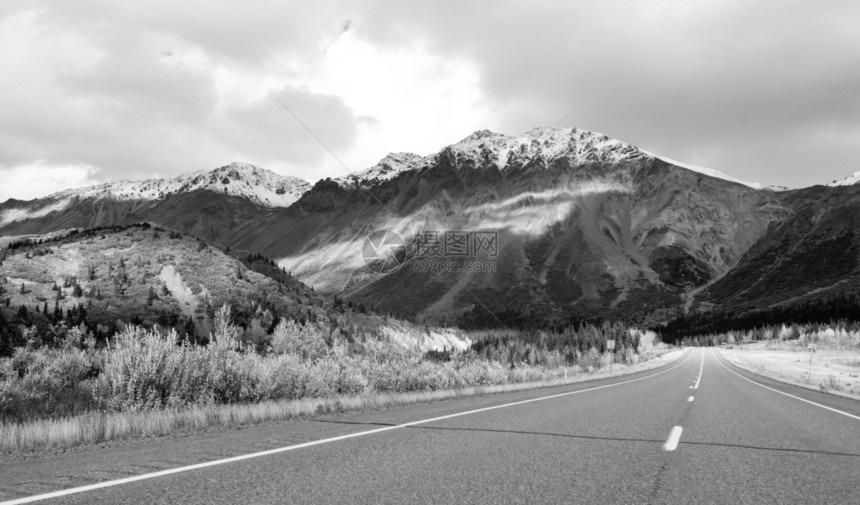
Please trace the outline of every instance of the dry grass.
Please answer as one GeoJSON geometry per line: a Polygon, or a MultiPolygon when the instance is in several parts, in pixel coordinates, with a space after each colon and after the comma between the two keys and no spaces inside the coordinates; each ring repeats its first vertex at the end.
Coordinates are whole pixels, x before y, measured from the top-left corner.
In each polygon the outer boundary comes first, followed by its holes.
{"type": "Polygon", "coordinates": [[[661,350],[654,353],[652,358],[634,365],[614,365],[612,371],[601,369],[594,373],[578,373],[569,377],[545,381],[470,387],[432,391],[375,393],[328,398],[311,398],[176,409],[165,409],[134,412],[92,413],[55,420],[0,424],[0,450],[7,452],[18,452],[58,448],[130,438],[158,436],[222,426],[237,426],[273,420],[285,420],[314,415],[370,409],[377,409],[423,402],[481,395],[504,393],[562,385],[634,373],[659,367],[679,357],[682,351],[661,350]]]}
{"type": "Polygon", "coordinates": [[[805,350],[769,349],[758,343],[737,349],[721,350],[722,355],[738,367],[772,379],[806,388],[820,390],[860,400],[860,370],[852,364],[860,360],[860,354],[852,350],[820,350],[812,355],[812,366],[810,375],[810,354],[805,350]]]}

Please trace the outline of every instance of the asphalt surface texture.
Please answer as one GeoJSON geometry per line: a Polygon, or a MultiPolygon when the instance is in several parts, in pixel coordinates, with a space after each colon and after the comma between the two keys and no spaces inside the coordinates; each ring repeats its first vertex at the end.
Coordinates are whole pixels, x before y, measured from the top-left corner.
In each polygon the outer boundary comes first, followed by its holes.
{"type": "Polygon", "coordinates": [[[688,350],[678,361],[657,369],[621,377],[529,391],[432,402],[394,408],[261,424],[237,429],[147,440],[0,462],[0,501],[33,499],[35,503],[172,503],[206,504],[221,503],[373,503],[420,504],[427,503],[738,504],[860,504],[860,402],[783,384],[739,369],[720,357],[718,349],[697,348],[688,350]]]}

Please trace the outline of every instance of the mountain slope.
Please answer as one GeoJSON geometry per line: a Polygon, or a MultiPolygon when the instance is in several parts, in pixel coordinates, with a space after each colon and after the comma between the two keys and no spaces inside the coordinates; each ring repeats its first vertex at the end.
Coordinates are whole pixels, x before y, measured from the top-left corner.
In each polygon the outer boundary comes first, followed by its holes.
{"type": "Polygon", "coordinates": [[[860,289],[860,185],[832,188],[818,186],[792,191],[786,194],[785,202],[793,209],[792,217],[771,228],[744,256],[735,268],[703,293],[702,300],[725,309],[745,310],[768,307],[789,301],[809,301],[860,289]]]}
{"type": "Polygon", "coordinates": [[[770,186],[759,183],[752,183],[741,180],[715,169],[691,165],[687,164],[659,155],[648,153],[652,156],[656,157],[670,164],[713,177],[718,178],[737,183],[742,184],[755,189],[763,189],[775,191],[784,191],[790,189],[783,186],[770,186]]]}
{"type": "Polygon", "coordinates": [[[200,336],[208,335],[212,312],[227,301],[233,306],[238,322],[246,324],[255,318],[265,329],[282,316],[306,317],[310,314],[325,315],[325,299],[286,274],[267,268],[257,257],[244,254],[226,254],[220,247],[183,234],[147,225],[137,225],[85,230],[51,238],[38,238],[11,244],[0,259],[0,296],[11,309],[22,307],[45,314],[83,310],[89,325],[101,335],[111,335],[117,321],[176,327],[200,336]]]}
{"type": "MultiPolygon", "coordinates": [[[[256,231],[238,232],[227,240],[281,258],[279,263],[319,289],[339,292],[385,311],[450,322],[482,324],[528,324],[539,321],[561,321],[575,317],[639,315],[678,305],[686,292],[728,271],[770,226],[791,214],[774,194],[673,166],[623,142],[582,130],[542,128],[514,138],[482,130],[426,159],[419,169],[403,172],[389,180],[351,190],[321,181],[292,207],[257,223],[256,231]],[[498,233],[499,253],[496,258],[470,258],[493,262],[496,271],[475,273],[416,273],[415,234],[427,230],[492,230],[498,233]],[[365,267],[361,254],[364,239],[375,229],[391,229],[405,239],[404,267],[387,275],[374,274],[365,267]]],[[[463,264],[466,258],[453,258],[454,263],[463,264]]]]}
{"type": "Polygon", "coordinates": [[[334,181],[345,187],[351,187],[366,186],[370,184],[378,183],[392,178],[403,172],[413,170],[419,167],[424,159],[423,157],[412,153],[390,153],[381,160],[375,165],[363,171],[336,179],[334,181]]]}

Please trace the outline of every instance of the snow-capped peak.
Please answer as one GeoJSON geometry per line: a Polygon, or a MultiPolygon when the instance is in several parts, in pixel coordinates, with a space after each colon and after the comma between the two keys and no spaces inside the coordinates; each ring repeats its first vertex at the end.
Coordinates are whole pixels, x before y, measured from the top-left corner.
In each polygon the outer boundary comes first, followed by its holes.
{"type": "Polygon", "coordinates": [[[576,164],[589,163],[616,163],[623,160],[640,158],[644,156],[643,152],[635,147],[602,134],[576,128],[538,127],[515,137],[484,130],[476,132],[446,149],[459,156],[475,159],[489,159],[495,162],[501,170],[516,160],[541,158],[546,162],[563,157],[576,164]]]}
{"type": "Polygon", "coordinates": [[[245,197],[261,205],[269,207],[286,207],[294,202],[312,186],[308,182],[298,178],[280,175],[268,170],[250,164],[236,162],[209,171],[203,170],[180,175],[174,178],[137,181],[118,181],[76,189],[67,190],[51,195],[47,198],[56,200],[74,197],[85,198],[97,198],[110,196],[122,200],[157,200],[174,194],[202,190],[208,190],[230,195],[245,197]]]}
{"type": "MultiPolygon", "coordinates": [[[[410,153],[391,153],[367,170],[336,179],[342,186],[351,187],[390,179],[403,172],[414,170],[433,163],[441,156],[452,156],[459,167],[477,163],[494,163],[501,171],[510,166],[523,166],[537,161],[545,166],[557,159],[564,158],[574,165],[593,163],[615,164],[625,161],[648,159],[659,159],[676,166],[712,177],[744,185],[758,190],[783,191],[789,188],[743,181],[714,169],[690,165],[657,155],[603,134],[573,127],[536,127],[522,134],[513,136],[486,130],[479,130],[434,154],[424,157],[410,153]]],[[[853,181],[860,180],[859,171],[853,181]]],[[[847,182],[850,178],[840,183],[849,184],[854,182],[847,182]]]]}
{"type": "Polygon", "coordinates": [[[656,158],[677,166],[713,177],[737,183],[760,190],[781,191],[789,189],[781,186],[771,186],[743,181],[714,169],[690,165],[657,155],[603,134],[577,128],[537,127],[517,136],[509,136],[485,130],[479,130],[446,149],[453,153],[459,159],[469,159],[495,162],[501,171],[510,165],[540,159],[546,164],[557,158],[567,158],[572,164],[599,163],[615,164],[623,161],[647,158],[656,158]]]}
{"type": "Polygon", "coordinates": [[[840,186],[845,186],[852,185],[860,183],[860,170],[851,175],[842,179],[834,181],[826,185],[831,187],[840,186]]]}
{"type": "Polygon", "coordinates": [[[383,158],[374,166],[360,172],[335,179],[340,185],[352,187],[359,186],[369,182],[375,182],[389,180],[395,177],[399,174],[417,168],[426,159],[414,153],[401,152],[399,153],[390,153],[383,158]]]}

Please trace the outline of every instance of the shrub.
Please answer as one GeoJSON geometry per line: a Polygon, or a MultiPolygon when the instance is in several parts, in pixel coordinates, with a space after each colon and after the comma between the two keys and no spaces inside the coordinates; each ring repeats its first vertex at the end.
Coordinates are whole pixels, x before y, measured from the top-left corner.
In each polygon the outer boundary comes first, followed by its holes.
{"type": "Polygon", "coordinates": [[[623,362],[628,365],[634,365],[638,363],[640,359],[640,355],[635,352],[632,347],[625,347],[623,351],[623,362]]]}
{"type": "Polygon", "coordinates": [[[0,386],[0,419],[18,421],[37,418],[76,414],[87,410],[93,406],[87,385],[88,378],[97,372],[97,357],[79,350],[17,348],[12,358],[3,360],[2,379],[0,386]]]}
{"type": "Polygon", "coordinates": [[[311,323],[299,323],[293,320],[282,319],[276,327],[273,333],[271,343],[273,352],[280,354],[294,354],[305,360],[315,360],[326,352],[325,338],[321,329],[311,323]]]}
{"type": "Polygon", "coordinates": [[[581,355],[578,360],[578,363],[583,370],[589,371],[589,372],[600,368],[602,364],[601,356],[595,347],[591,347],[587,352],[581,355]]]}

